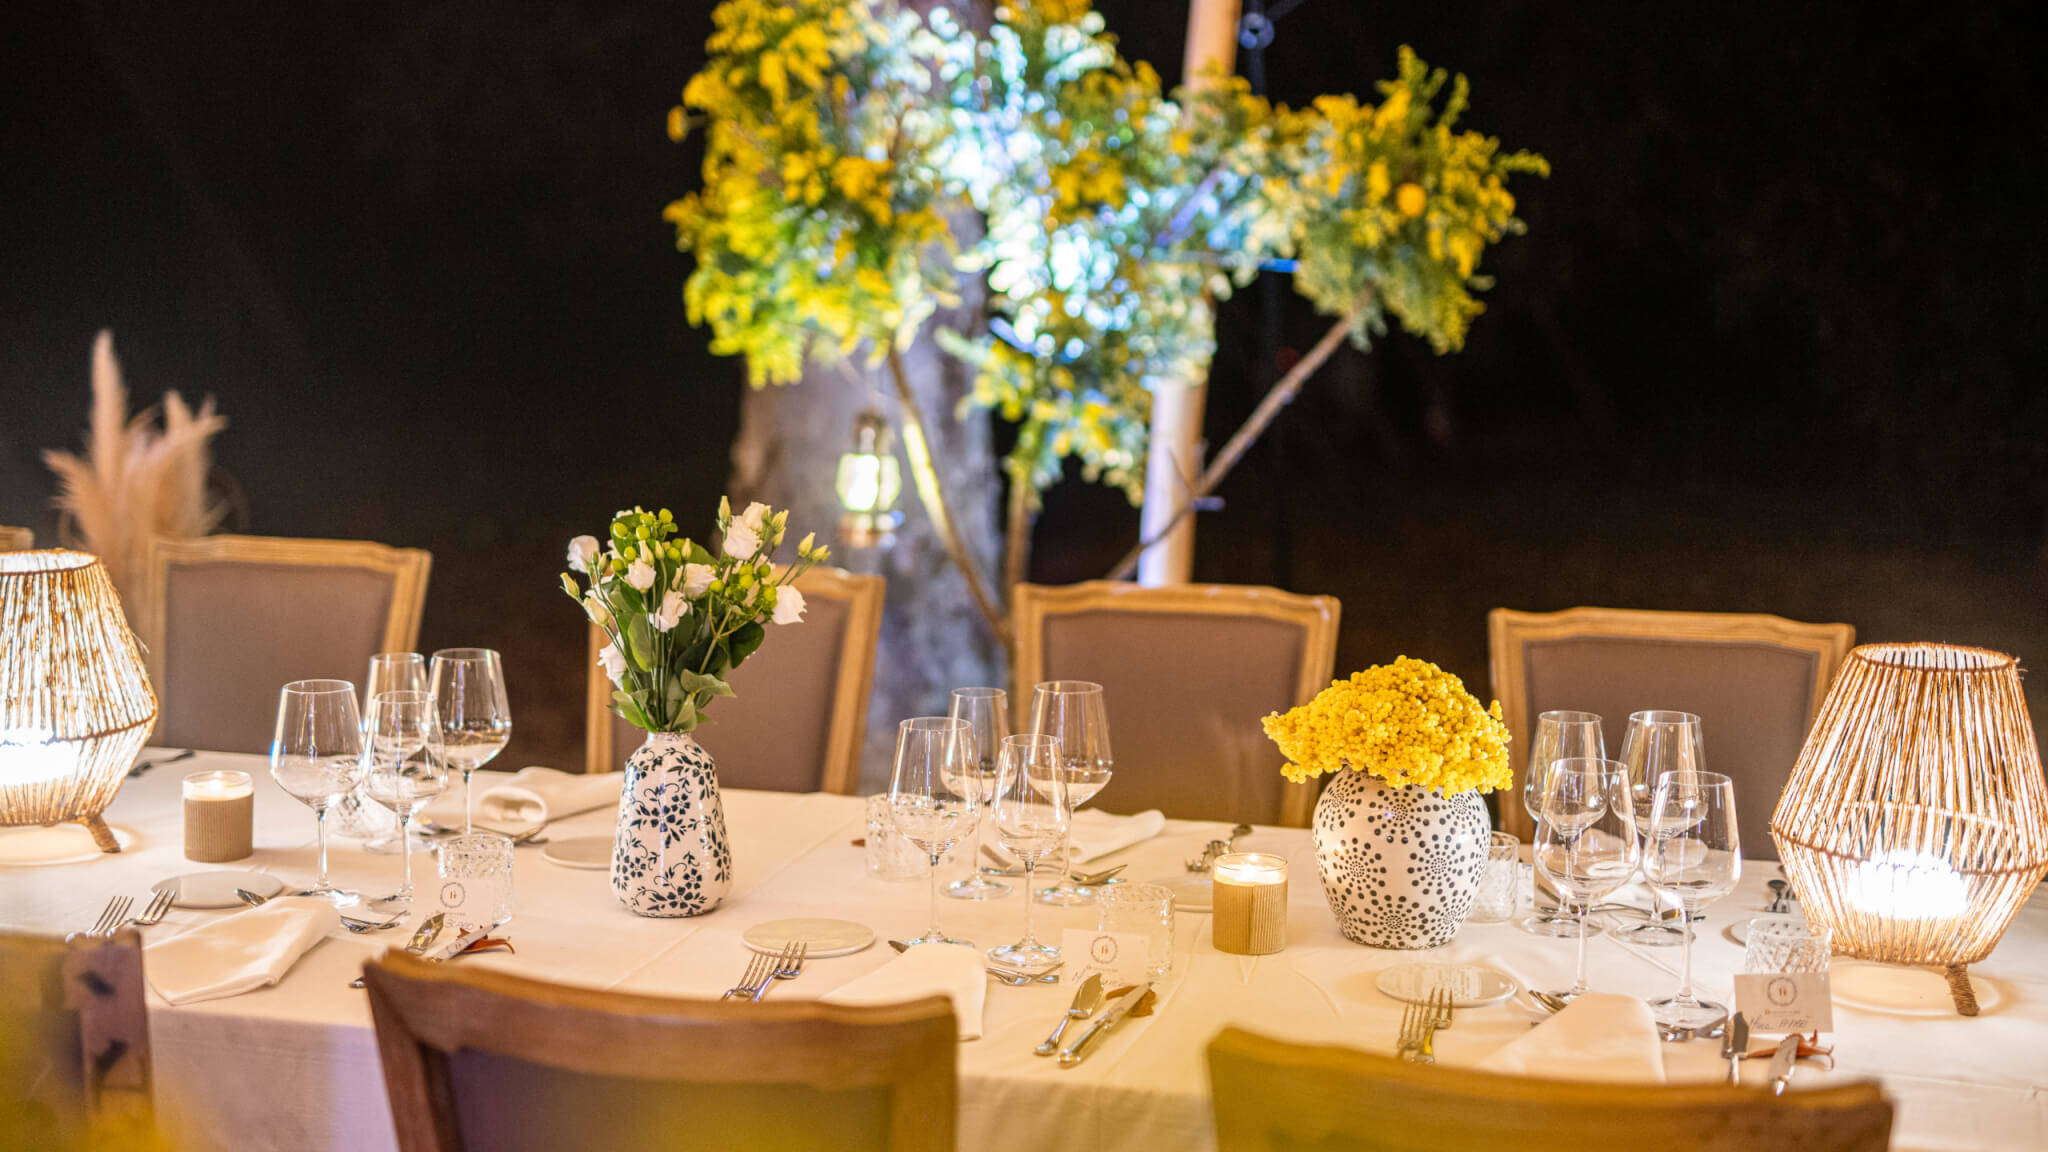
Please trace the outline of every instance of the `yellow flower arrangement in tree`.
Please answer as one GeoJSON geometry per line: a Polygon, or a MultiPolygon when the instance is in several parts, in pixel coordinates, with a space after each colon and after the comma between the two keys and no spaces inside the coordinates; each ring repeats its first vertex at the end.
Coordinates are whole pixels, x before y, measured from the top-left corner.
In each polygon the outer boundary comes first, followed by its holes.
{"type": "Polygon", "coordinates": [[[1404,656],[1332,683],[1309,703],[1262,719],[1263,730],[1289,760],[1282,772],[1296,782],[1347,769],[1367,772],[1394,786],[1415,786],[1454,795],[1470,791],[1492,792],[1512,783],[1507,748],[1510,737],[1497,702],[1483,708],[1458,678],[1434,664],[1404,656]]]}

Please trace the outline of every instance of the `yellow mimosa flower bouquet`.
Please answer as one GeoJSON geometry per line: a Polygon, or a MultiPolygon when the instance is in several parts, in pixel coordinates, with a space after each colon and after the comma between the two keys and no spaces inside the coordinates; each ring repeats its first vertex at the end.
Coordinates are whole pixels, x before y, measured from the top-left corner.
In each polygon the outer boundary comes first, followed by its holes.
{"type": "Polygon", "coordinates": [[[1437,790],[1447,796],[1473,791],[1490,792],[1509,786],[1512,779],[1507,750],[1510,737],[1497,702],[1483,707],[1458,678],[1432,663],[1403,656],[1390,664],[1373,667],[1332,683],[1307,704],[1263,718],[1263,730],[1289,760],[1282,772],[1296,782],[1343,770],[1367,772],[1394,787],[1411,786],[1437,790]]]}

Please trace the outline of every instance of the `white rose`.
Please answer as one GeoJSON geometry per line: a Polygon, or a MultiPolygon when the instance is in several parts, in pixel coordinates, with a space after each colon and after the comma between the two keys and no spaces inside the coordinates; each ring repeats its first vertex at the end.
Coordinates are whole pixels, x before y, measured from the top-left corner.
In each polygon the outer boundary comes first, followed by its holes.
{"type": "Polygon", "coordinates": [[[741,514],[738,521],[757,537],[765,535],[772,510],[765,503],[753,502],[741,514]]]}
{"type": "Polygon", "coordinates": [[[805,602],[801,592],[791,585],[784,585],[777,590],[777,598],[771,622],[780,625],[800,622],[805,608],[805,602]]]}
{"type": "Polygon", "coordinates": [[[607,606],[594,591],[585,595],[582,602],[591,621],[608,631],[615,630],[615,620],[607,606]]]}
{"type": "Polygon", "coordinates": [[[728,528],[722,545],[727,555],[734,558],[744,560],[752,557],[761,547],[761,539],[758,531],[749,527],[740,520],[735,520],[728,528]]]}
{"type": "Polygon", "coordinates": [[[610,681],[616,686],[621,686],[623,676],[626,670],[626,658],[616,645],[607,645],[599,653],[598,662],[603,666],[610,681]]]}
{"type": "Polygon", "coordinates": [[[691,599],[699,598],[707,592],[710,584],[715,577],[715,569],[712,565],[691,563],[685,565],[681,574],[683,595],[691,599]]]}
{"type": "Polygon", "coordinates": [[[657,631],[668,632],[689,612],[688,602],[680,591],[672,589],[665,594],[656,612],[650,614],[650,622],[657,631]]]}
{"type": "Polygon", "coordinates": [[[656,578],[656,570],[642,558],[633,560],[626,574],[626,581],[636,590],[644,592],[651,588],[656,578]]]}
{"type": "Polygon", "coordinates": [[[567,561],[569,568],[576,572],[589,573],[593,562],[598,554],[598,544],[594,536],[584,535],[572,539],[568,546],[567,561]]]}

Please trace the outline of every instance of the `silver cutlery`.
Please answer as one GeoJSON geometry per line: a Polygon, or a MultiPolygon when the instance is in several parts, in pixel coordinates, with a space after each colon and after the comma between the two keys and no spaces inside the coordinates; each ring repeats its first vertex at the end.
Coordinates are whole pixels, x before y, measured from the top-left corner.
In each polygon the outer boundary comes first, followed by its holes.
{"type": "Polygon", "coordinates": [[[1528,989],[1529,995],[1537,1004],[1545,1009],[1553,1015],[1566,1007],[1569,1001],[1557,995],[1533,989],[1528,989]]]}
{"type": "Polygon", "coordinates": [[[1048,1038],[1034,1049],[1035,1054],[1041,1056],[1051,1056],[1060,1051],[1060,1043],[1067,1028],[1073,1021],[1088,1018],[1102,1005],[1103,997],[1102,978],[1100,972],[1090,976],[1078,989],[1072,1002],[1048,1038]]]}
{"type": "MultiPolygon", "coordinates": [[[[423,954],[441,934],[445,921],[445,912],[437,911],[423,919],[403,949],[407,953],[417,956],[423,954]]],[[[359,989],[365,986],[365,980],[360,976],[351,981],[350,987],[359,989]]]]}
{"type": "Polygon", "coordinates": [[[117,930],[132,904],[132,898],[124,896],[115,896],[110,899],[92,928],[86,931],[72,934],[68,939],[100,937],[109,936],[117,930]]]}
{"type": "Polygon", "coordinates": [[[1791,893],[1789,883],[1783,879],[1775,878],[1767,881],[1766,887],[1771,893],[1771,898],[1764,911],[1769,914],[1789,914],[1792,910],[1792,905],[1797,900],[1791,893]]]}
{"type": "Polygon", "coordinates": [[[1055,984],[1059,982],[1057,971],[1063,964],[1056,963],[1049,967],[1035,972],[1027,972],[991,964],[986,966],[987,973],[1003,984],[1011,986],[1025,986],[1036,983],[1055,984]]]}
{"type": "Polygon", "coordinates": [[[1423,1063],[1434,1063],[1434,1058],[1430,1041],[1433,1012],[1425,1003],[1411,1000],[1404,1008],[1397,1042],[1399,1058],[1410,1062],[1423,1063]]]}
{"type": "Polygon", "coordinates": [[[1722,1058],[1728,1062],[1728,1084],[1735,1085],[1740,1083],[1739,1069],[1741,1061],[1747,1049],[1749,1032],[1748,1022],[1742,1012],[1736,1012],[1732,1016],[1725,1031],[1722,1058]]]}
{"type": "Polygon", "coordinates": [[[1058,1063],[1063,1068],[1072,1068],[1085,1060],[1093,1047],[1125,1020],[1131,1013],[1151,992],[1150,981],[1132,988],[1104,1010],[1077,1039],[1059,1052],[1058,1063]]]}
{"type": "Polygon", "coordinates": [[[1771,1060],[1768,1074],[1771,1081],[1773,1095],[1779,1095],[1783,1093],[1795,1071],[1800,1037],[1796,1032],[1787,1036],[1781,1042],[1771,1060]]]}
{"type": "Polygon", "coordinates": [[[139,927],[149,927],[161,922],[171,906],[174,889],[166,888],[155,892],[150,902],[140,916],[127,920],[124,924],[139,927]]]}
{"type": "MultiPolygon", "coordinates": [[[[475,830],[505,836],[514,846],[547,844],[547,838],[538,835],[551,821],[544,820],[516,833],[508,833],[483,825],[478,825],[475,830]]],[[[415,817],[414,828],[423,837],[429,840],[436,840],[464,834],[464,830],[415,817]]]]}
{"type": "MultiPolygon", "coordinates": [[[[1075,885],[1084,887],[1109,882],[1128,866],[1120,864],[1095,872],[1072,872],[1070,879],[1075,885]]],[[[1013,878],[1022,878],[1025,874],[1021,868],[1009,869],[1000,869],[987,866],[982,866],[979,871],[984,875],[1013,878]]]]}
{"type": "Polygon", "coordinates": [[[1433,1030],[1448,1030],[1452,1024],[1455,1006],[1451,991],[1446,987],[1438,986],[1430,996],[1430,1005],[1434,1011],[1433,1030]]]}
{"type": "MultiPolygon", "coordinates": [[[[404,918],[402,914],[380,922],[338,914],[342,926],[353,933],[363,933],[385,930],[399,925],[404,918]]],[[[256,907],[268,902],[267,898],[245,889],[236,889],[235,894],[243,903],[251,907],[256,907]]]]}
{"type": "Polygon", "coordinates": [[[132,778],[139,777],[153,768],[179,762],[193,757],[197,754],[196,750],[188,749],[172,755],[138,762],[128,770],[127,777],[132,778]]]}
{"type": "Polygon", "coordinates": [[[795,941],[786,945],[777,956],[767,978],[760,981],[752,996],[752,1001],[758,1003],[773,982],[792,979],[801,974],[807,950],[807,942],[795,941]]]}
{"type": "Polygon", "coordinates": [[[756,986],[771,977],[777,957],[766,953],[755,952],[751,954],[746,968],[741,979],[720,996],[721,1001],[737,997],[752,998],[756,986]]]}
{"type": "Polygon", "coordinates": [[[1246,824],[1237,824],[1229,833],[1226,839],[1210,840],[1205,847],[1201,856],[1186,862],[1187,871],[1196,873],[1209,872],[1218,858],[1234,851],[1235,839],[1251,833],[1252,827],[1246,824]]]}

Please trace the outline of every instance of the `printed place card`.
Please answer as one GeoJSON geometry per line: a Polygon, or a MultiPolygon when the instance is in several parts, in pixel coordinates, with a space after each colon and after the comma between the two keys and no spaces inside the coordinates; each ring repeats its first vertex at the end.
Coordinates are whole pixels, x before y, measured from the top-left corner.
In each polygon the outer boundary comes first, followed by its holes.
{"type": "Polygon", "coordinates": [[[1748,1021],[1752,1032],[1780,1034],[1799,1032],[1832,1031],[1832,1001],[1828,974],[1824,972],[1798,972],[1794,973],[1742,973],[1734,976],[1737,1006],[1748,1021]]]}
{"type": "Polygon", "coordinates": [[[1080,984],[1091,974],[1101,973],[1104,992],[1125,986],[1145,983],[1152,978],[1147,974],[1149,941],[1146,933],[1106,933],[1085,929],[1067,929],[1062,933],[1061,952],[1071,977],[1063,977],[1062,983],[1080,984]]]}

